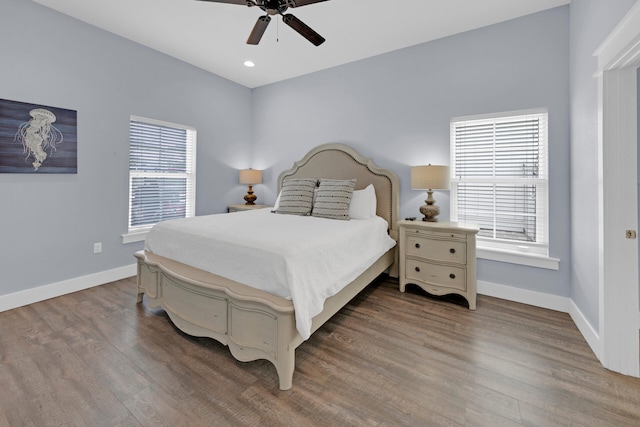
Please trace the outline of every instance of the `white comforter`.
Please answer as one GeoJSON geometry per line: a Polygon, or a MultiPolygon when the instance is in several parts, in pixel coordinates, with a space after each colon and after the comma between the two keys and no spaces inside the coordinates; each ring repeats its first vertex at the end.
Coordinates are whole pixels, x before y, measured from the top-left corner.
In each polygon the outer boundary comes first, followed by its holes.
{"type": "Polygon", "coordinates": [[[268,292],[292,300],[295,310],[297,329],[303,339],[309,339],[312,318],[322,311],[325,300],[339,291],[363,272],[396,243],[387,234],[388,223],[379,217],[363,220],[344,221],[304,216],[275,214],[266,209],[211,215],[162,222],[153,227],[146,237],[145,250],[268,292]]]}

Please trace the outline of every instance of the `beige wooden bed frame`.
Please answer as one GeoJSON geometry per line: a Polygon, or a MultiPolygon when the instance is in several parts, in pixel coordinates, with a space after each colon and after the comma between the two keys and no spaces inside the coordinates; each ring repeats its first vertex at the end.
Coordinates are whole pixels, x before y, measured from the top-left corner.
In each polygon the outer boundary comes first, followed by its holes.
{"type": "MultiPolygon", "coordinates": [[[[162,307],[175,325],[185,333],[195,336],[210,337],[228,346],[232,354],[237,360],[245,362],[261,359],[271,361],[277,370],[280,390],[291,389],[295,363],[295,350],[303,341],[296,328],[292,301],[145,251],[135,253],[137,259],[138,279],[137,303],[141,303],[145,294],[149,307],[162,307]]],[[[324,144],[312,150],[289,170],[282,172],[278,179],[278,190],[286,177],[304,177],[346,179],[357,178],[356,189],[362,189],[371,183],[375,186],[377,201],[377,214],[387,220],[391,237],[398,241],[399,180],[392,171],[379,168],[369,159],[363,157],[345,144],[324,144]]],[[[312,334],[378,276],[386,271],[397,278],[397,248],[393,248],[379,259],[361,275],[337,294],[326,300],[323,311],[312,319],[312,334]]]]}

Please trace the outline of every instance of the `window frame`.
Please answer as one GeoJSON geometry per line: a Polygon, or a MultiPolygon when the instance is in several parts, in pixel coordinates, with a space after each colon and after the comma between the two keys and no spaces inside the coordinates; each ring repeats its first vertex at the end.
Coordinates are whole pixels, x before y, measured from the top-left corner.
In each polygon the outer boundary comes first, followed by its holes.
{"type": "MultiPolygon", "coordinates": [[[[511,240],[477,235],[478,256],[482,258],[557,270],[559,266],[559,260],[549,257],[549,172],[548,149],[549,144],[548,131],[548,111],[545,107],[536,109],[522,110],[451,118],[450,124],[450,210],[451,220],[464,222],[466,218],[460,218],[458,206],[458,185],[462,183],[475,184],[504,185],[535,185],[536,189],[535,193],[536,242],[525,242],[521,240],[511,240]],[[456,176],[456,158],[457,154],[456,137],[456,130],[464,123],[476,125],[503,123],[533,116],[540,120],[538,156],[539,160],[538,174],[536,178],[501,177],[495,175],[495,168],[492,176],[460,177],[456,176]]],[[[493,198],[493,207],[494,219],[497,214],[495,198],[493,198]]],[[[495,166],[495,157],[491,163],[495,166]]]]}
{"type": "Polygon", "coordinates": [[[185,171],[176,172],[152,170],[139,170],[131,169],[131,151],[130,152],[128,187],[129,187],[128,202],[127,233],[122,235],[122,239],[123,243],[130,243],[144,240],[148,232],[156,223],[132,226],[132,201],[134,186],[132,181],[136,178],[176,178],[186,180],[186,199],[184,205],[185,213],[185,217],[195,217],[196,159],[197,135],[196,129],[190,126],[132,115],[129,122],[129,149],[131,149],[132,126],[133,122],[137,122],[150,126],[161,127],[175,129],[188,132],[186,133],[185,171]]]}

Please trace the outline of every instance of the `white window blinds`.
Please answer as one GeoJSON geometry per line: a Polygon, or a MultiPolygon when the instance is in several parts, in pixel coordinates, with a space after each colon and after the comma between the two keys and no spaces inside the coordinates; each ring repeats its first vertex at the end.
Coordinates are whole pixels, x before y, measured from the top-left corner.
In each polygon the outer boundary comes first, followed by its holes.
{"type": "Polygon", "coordinates": [[[477,224],[481,227],[478,235],[479,246],[513,250],[548,255],[548,224],[547,111],[535,110],[501,115],[453,119],[451,123],[451,210],[452,220],[477,224]]]}
{"type": "Polygon", "coordinates": [[[164,220],[189,217],[193,216],[195,211],[195,158],[196,132],[194,128],[138,117],[132,117],[130,123],[130,189],[129,232],[141,231],[149,228],[156,223],[164,220]]]}

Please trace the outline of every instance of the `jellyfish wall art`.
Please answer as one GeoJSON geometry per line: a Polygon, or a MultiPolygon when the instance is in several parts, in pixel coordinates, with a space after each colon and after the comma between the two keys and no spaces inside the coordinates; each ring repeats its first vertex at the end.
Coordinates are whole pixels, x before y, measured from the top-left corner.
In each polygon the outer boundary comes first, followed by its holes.
{"type": "Polygon", "coordinates": [[[0,99],[0,173],[77,173],[77,112],[72,110],[0,99]]]}

